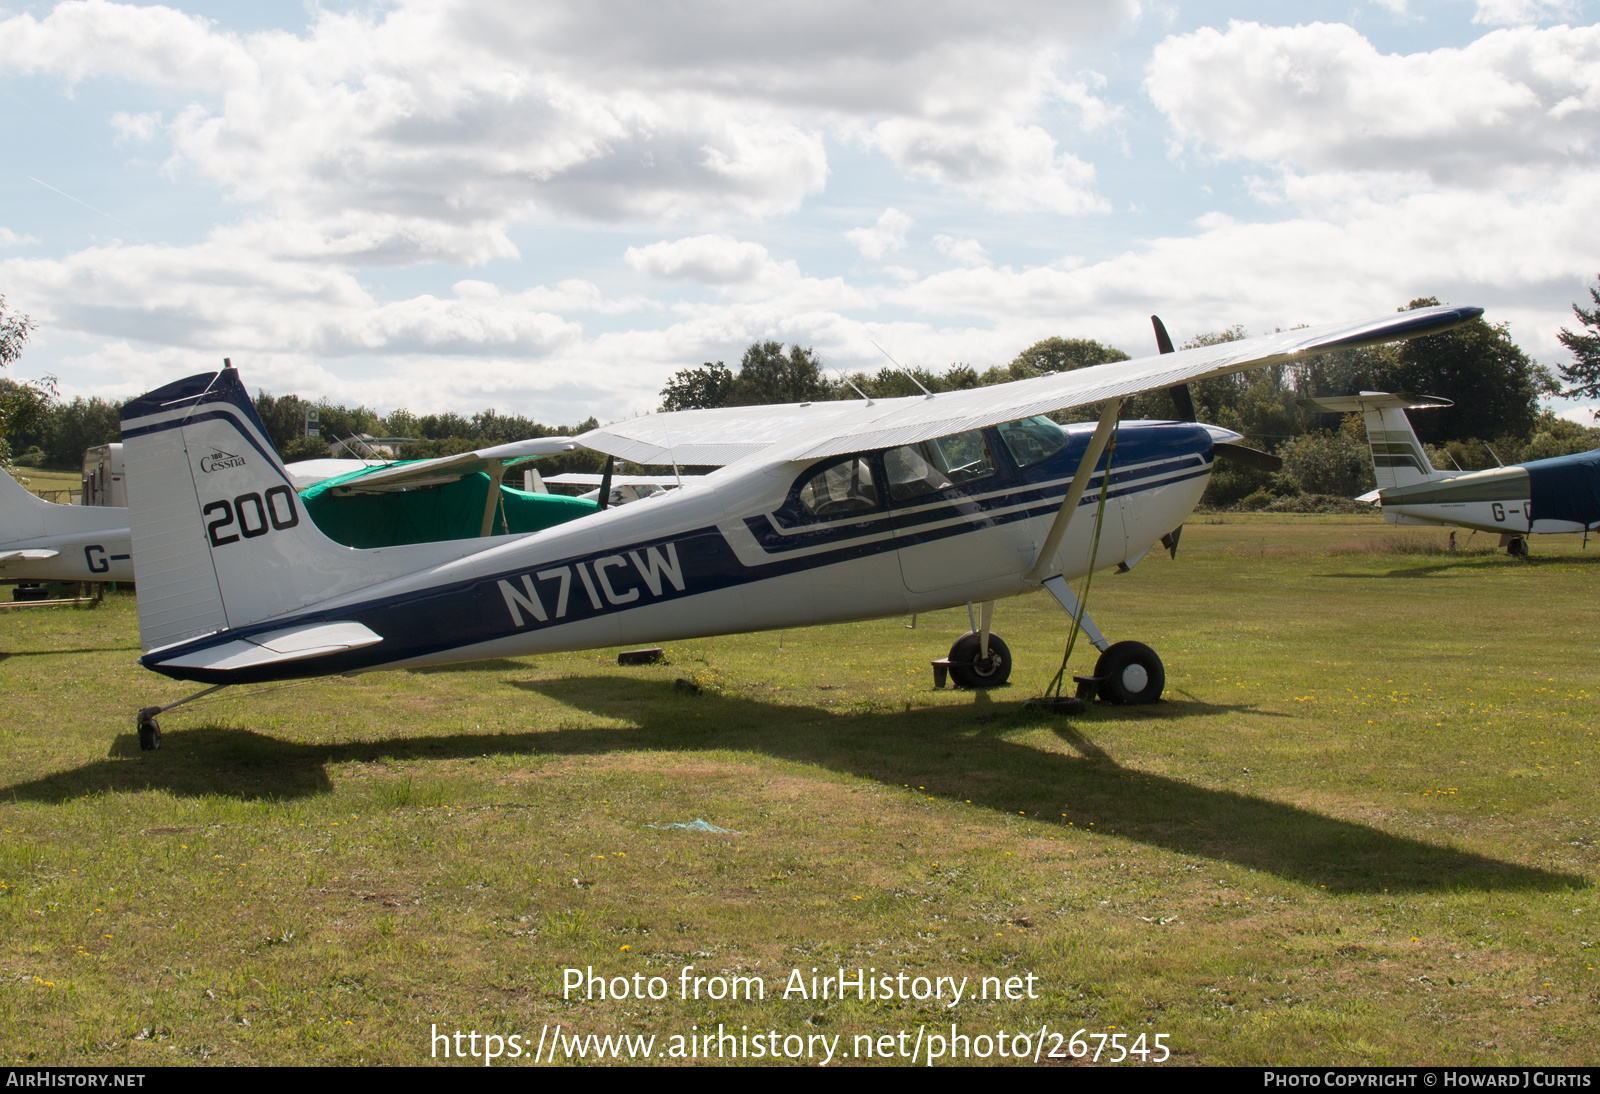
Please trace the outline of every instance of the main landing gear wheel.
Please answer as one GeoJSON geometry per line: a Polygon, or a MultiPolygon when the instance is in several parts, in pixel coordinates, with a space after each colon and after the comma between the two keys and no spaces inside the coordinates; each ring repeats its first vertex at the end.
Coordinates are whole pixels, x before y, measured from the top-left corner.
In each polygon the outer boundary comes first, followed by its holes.
{"type": "Polygon", "coordinates": [[[136,722],[140,747],[142,751],[150,751],[159,749],[161,736],[156,714],[160,711],[159,707],[143,708],[138,714],[136,722]]]}
{"type": "Polygon", "coordinates": [[[1529,554],[1528,541],[1524,537],[1518,536],[1512,538],[1505,548],[1509,556],[1520,558],[1526,558],[1529,554]]]}
{"type": "Polygon", "coordinates": [[[1098,693],[1101,701],[1114,704],[1149,704],[1159,700],[1164,689],[1165,677],[1162,662],[1150,647],[1134,641],[1123,641],[1110,645],[1100,656],[1093,675],[1100,679],[1098,693]]]}
{"type": "Polygon", "coordinates": [[[1011,654],[1005,642],[991,632],[988,640],[989,658],[983,658],[980,636],[977,632],[969,632],[957,640],[951,647],[948,657],[950,675],[957,687],[969,689],[982,689],[1002,686],[1008,681],[1012,666],[1011,654]]]}

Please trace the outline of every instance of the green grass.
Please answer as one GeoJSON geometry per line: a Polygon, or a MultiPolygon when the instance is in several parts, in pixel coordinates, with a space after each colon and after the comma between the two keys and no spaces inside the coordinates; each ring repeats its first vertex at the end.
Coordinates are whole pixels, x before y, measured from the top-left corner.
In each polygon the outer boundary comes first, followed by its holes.
{"type": "Polygon", "coordinates": [[[1600,551],[1541,536],[1528,563],[1492,553],[1433,554],[1445,536],[1360,518],[1242,515],[1189,524],[1176,562],[1155,554],[1127,575],[1098,577],[1091,607],[1110,636],[1149,642],[1167,663],[1167,701],[1145,709],[1096,709],[1069,721],[1023,710],[1059,662],[1065,617],[1040,595],[1000,603],[995,624],[1018,659],[1011,687],[991,693],[932,692],[929,665],[966,626],[965,612],[718,639],[669,648],[671,665],[620,669],[608,650],[226,692],[163,716],[164,749],[140,754],[131,727],[135,708],[181,697],[184,687],[138,669],[134,601],[113,595],[99,610],[39,610],[0,617],[7,714],[0,731],[0,1053],[8,1063],[413,1063],[428,1059],[430,1026],[528,1036],[560,1021],[568,1032],[686,1034],[694,1024],[850,1037],[959,1022],[968,1034],[1036,1028],[1167,1034],[1177,1063],[1592,1063],[1597,1021],[1596,662],[1589,619],[1600,551]],[[591,966],[607,975],[759,974],[776,995],[792,968],[1040,978],[1038,1000],[964,1002],[953,1011],[918,1003],[563,1000],[561,968],[591,966]],[[731,834],[657,827],[701,818],[731,834]],[[680,676],[703,685],[698,697],[672,688],[680,676]]]}

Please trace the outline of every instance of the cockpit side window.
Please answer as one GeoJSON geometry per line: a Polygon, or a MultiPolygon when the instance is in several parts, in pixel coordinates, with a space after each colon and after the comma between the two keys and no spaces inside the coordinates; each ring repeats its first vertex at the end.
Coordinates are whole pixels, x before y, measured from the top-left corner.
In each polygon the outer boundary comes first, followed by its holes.
{"type": "Polygon", "coordinates": [[[1019,468],[1026,468],[1042,462],[1054,455],[1065,445],[1068,437],[1064,429],[1043,415],[1003,424],[998,427],[1002,440],[1019,468]]]}
{"type": "Polygon", "coordinates": [[[884,458],[891,499],[897,502],[909,501],[958,485],[979,480],[995,474],[996,467],[991,450],[981,431],[970,431],[885,451],[884,458]]]}
{"type": "Polygon", "coordinates": [[[871,464],[865,456],[855,456],[824,468],[805,482],[798,494],[800,503],[811,516],[822,519],[867,512],[878,508],[878,493],[874,481],[871,464]]]}

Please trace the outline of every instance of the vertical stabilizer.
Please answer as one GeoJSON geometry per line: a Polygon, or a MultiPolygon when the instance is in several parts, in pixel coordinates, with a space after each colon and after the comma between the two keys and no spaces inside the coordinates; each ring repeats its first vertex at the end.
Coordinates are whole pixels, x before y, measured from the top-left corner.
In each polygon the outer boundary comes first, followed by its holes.
{"type": "Polygon", "coordinates": [[[1453,405],[1451,401],[1431,396],[1415,396],[1403,393],[1361,392],[1360,395],[1300,400],[1299,405],[1314,409],[1339,413],[1363,412],[1377,487],[1381,490],[1453,477],[1453,473],[1435,471],[1406,414],[1406,409],[1418,409],[1453,405]]]}
{"type": "Polygon", "coordinates": [[[146,651],[300,610],[330,596],[387,576],[371,557],[382,552],[357,552],[329,541],[309,518],[235,369],[229,368],[176,382],[127,403],[121,413],[134,555],[138,571],[141,642],[146,651]]]}
{"type": "Polygon", "coordinates": [[[33,539],[46,534],[44,512],[48,503],[36,496],[8,475],[0,471],[0,543],[33,539]]]}

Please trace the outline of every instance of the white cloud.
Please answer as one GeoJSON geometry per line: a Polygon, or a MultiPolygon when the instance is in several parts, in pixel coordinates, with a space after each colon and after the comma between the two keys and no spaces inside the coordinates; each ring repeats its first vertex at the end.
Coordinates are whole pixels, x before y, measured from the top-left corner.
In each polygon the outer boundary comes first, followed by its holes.
{"type": "Polygon", "coordinates": [[[15,74],[55,74],[69,83],[109,77],[195,96],[168,117],[120,111],[111,120],[125,140],[169,139],[175,166],[326,240],[303,248],[362,262],[478,262],[512,253],[506,230],[544,210],[596,219],[761,217],[793,210],[827,180],[824,133],[868,134],[900,167],[1007,208],[1096,209],[1091,170],[1028,120],[1050,96],[1075,104],[1089,126],[1107,116],[1090,76],[1066,81],[1055,74],[1067,43],[1120,26],[1137,11],[1137,2],[1016,0],[979,9],[957,2],[730,6],[720,0],[695,0],[666,9],[621,2],[512,3],[508,0],[415,0],[343,13],[316,9],[305,33],[228,34],[204,19],[163,7],[67,0],[39,19],[28,13],[0,21],[0,47],[15,74]]]}
{"type": "Polygon", "coordinates": [[[755,280],[776,266],[763,245],[751,242],[742,242],[724,235],[702,235],[669,242],[663,241],[643,247],[629,247],[624,257],[629,266],[652,277],[686,279],[719,286],[755,280]]]}
{"type": "Polygon", "coordinates": [[[1041,210],[1070,214],[1107,211],[1109,204],[1093,191],[1094,167],[1068,153],[1057,154],[1056,140],[1036,125],[992,125],[965,127],[942,122],[896,117],[877,124],[868,141],[886,153],[898,167],[974,197],[999,210],[1041,210]]]}
{"type": "Polygon", "coordinates": [[[984,247],[976,239],[958,239],[948,235],[940,234],[933,237],[934,246],[942,253],[964,266],[981,266],[989,263],[984,247]]]}
{"type": "Polygon", "coordinates": [[[162,117],[160,111],[132,114],[122,111],[116,111],[109,120],[121,140],[148,141],[155,136],[161,125],[162,117]]]}
{"type": "Polygon", "coordinates": [[[852,229],[843,233],[866,258],[879,259],[890,251],[903,249],[906,245],[906,233],[914,222],[913,218],[897,209],[890,207],[881,213],[873,227],[852,229]]]}
{"type": "Polygon", "coordinates": [[[1423,172],[1435,181],[1484,185],[1495,183],[1538,184],[1550,171],[1594,164],[1600,149],[1600,26],[1494,31],[1465,47],[1405,55],[1380,53],[1353,28],[1332,23],[1282,28],[1235,22],[1225,31],[1206,29],[1167,39],[1156,47],[1147,71],[1146,90],[1180,136],[1228,156],[1314,169],[1423,172]]]}
{"type": "Polygon", "coordinates": [[[1574,0],[1477,0],[1477,9],[1473,19],[1474,23],[1498,26],[1515,26],[1559,20],[1571,20],[1580,16],[1580,7],[1574,0]]]}
{"type": "Polygon", "coordinates": [[[19,234],[3,226],[0,226],[0,247],[12,247],[39,243],[37,237],[19,234]]]}

